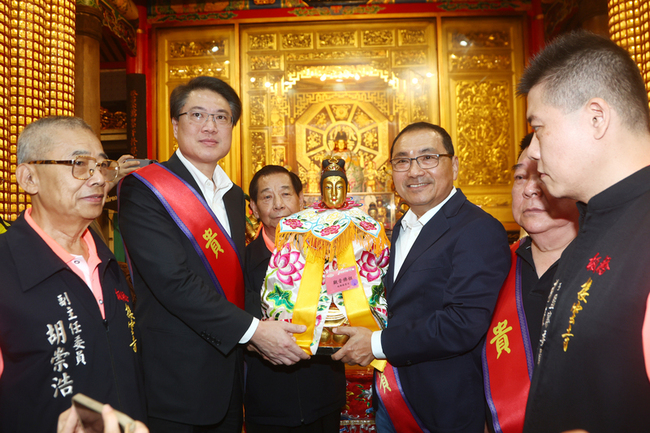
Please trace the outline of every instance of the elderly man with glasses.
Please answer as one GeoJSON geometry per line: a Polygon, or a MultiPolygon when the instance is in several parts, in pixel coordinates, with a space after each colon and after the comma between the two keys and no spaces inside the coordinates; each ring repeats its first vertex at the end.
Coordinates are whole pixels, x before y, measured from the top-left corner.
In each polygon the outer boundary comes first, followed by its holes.
{"type": "Polygon", "coordinates": [[[118,176],[118,163],[108,159],[92,129],[81,119],[70,117],[48,117],[28,125],[18,139],[16,178],[20,186],[31,198],[32,207],[27,209],[0,238],[0,425],[0,431],[21,433],[56,431],[58,415],[70,406],[72,394],[81,393],[108,404],[138,420],[145,421],[144,388],[138,351],[140,347],[127,282],[114,256],[95,233],[88,230],[89,224],[101,213],[110,182],[118,176]]]}
{"type": "Polygon", "coordinates": [[[125,245],[131,259],[134,288],[138,299],[136,315],[141,325],[149,422],[152,432],[241,432],[243,420],[243,345],[249,343],[275,364],[291,364],[308,357],[292,339],[291,333],[304,331],[305,327],[284,322],[260,321],[244,310],[245,291],[241,260],[245,246],[245,204],[242,190],[231,181],[218,163],[230,152],[233,129],[242,113],[241,100],[228,84],[214,77],[198,77],[175,88],[170,97],[171,124],[179,147],[167,162],[147,166],[124,179],[119,192],[119,218],[125,245]]]}
{"type": "Polygon", "coordinates": [[[385,280],[388,309],[388,323],[385,330],[372,332],[364,328],[339,328],[337,332],[350,335],[350,341],[332,357],[348,363],[366,365],[374,359],[386,359],[388,364],[382,373],[376,373],[375,392],[378,397],[377,432],[427,431],[483,432],[485,419],[481,365],[481,348],[500,288],[508,272],[510,261],[506,232],[498,221],[468,201],[464,194],[453,186],[460,166],[449,135],[441,126],[420,122],[406,127],[398,134],[391,149],[394,185],[398,193],[411,208],[395,226],[392,237],[389,268],[385,280]]]}

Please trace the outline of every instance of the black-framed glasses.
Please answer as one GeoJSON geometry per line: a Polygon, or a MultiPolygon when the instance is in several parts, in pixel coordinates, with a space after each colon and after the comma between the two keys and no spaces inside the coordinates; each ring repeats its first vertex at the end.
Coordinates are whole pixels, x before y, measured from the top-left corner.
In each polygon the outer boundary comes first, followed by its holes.
{"type": "Polygon", "coordinates": [[[219,126],[232,126],[232,118],[230,115],[222,113],[208,113],[203,111],[195,110],[190,111],[181,113],[180,112],[179,117],[187,114],[189,122],[196,125],[203,125],[211,118],[219,126]]]}
{"type": "Polygon", "coordinates": [[[72,175],[75,179],[82,180],[86,180],[93,176],[95,170],[99,167],[100,172],[106,181],[112,181],[117,177],[119,170],[119,163],[118,161],[106,159],[98,162],[96,158],[87,156],[78,156],[71,160],[39,160],[27,162],[30,164],[59,164],[72,166],[72,175]]]}
{"type": "Polygon", "coordinates": [[[404,172],[409,170],[413,161],[416,161],[420,168],[425,169],[430,169],[434,168],[438,166],[440,157],[448,157],[452,158],[454,156],[451,154],[429,154],[425,155],[422,155],[415,158],[402,157],[396,158],[390,160],[393,170],[397,172],[404,172]]]}

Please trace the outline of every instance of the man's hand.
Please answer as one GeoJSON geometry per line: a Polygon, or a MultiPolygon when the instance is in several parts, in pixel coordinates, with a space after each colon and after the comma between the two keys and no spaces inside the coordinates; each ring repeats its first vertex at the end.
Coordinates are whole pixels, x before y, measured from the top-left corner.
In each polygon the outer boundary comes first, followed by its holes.
{"type": "Polygon", "coordinates": [[[347,335],[350,337],[346,344],[333,355],[332,359],[337,361],[339,360],[350,365],[356,365],[367,366],[375,359],[372,350],[371,343],[372,331],[366,328],[360,327],[353,327],[343,326],[345,327],[334,328],[333,333],[347,335]]]}
{"type": "MultiPolygon", "coordinates": [[[[102,407],[102,415],[103,423],[97,426],[89,426],[85,428],[82,424],[74,405],[59,415],[57,429],[57,433],[120,433],[121,431],[115,411],[110,405],[107,404],[102,407]]],[[[138,421],[128,425],[124,432],[128,433],[150,433],[145,425],[138,421]]]]}
{"type": "Polygon", "coordinates": [[[126,154],[121,156],[118,160],[119,165],[117,177],[113,181],[109,182],[109,191],[118,184],[120,180],[130,173],[134,171],[140,167],[138,162],[134,160],[134,156],[126,154]]]}
{"type": "Polygon", "coordinates": [[[306,330],[306,326],[293,324],[286,322],[269,320],[271,321],[260,321],[258,326],[253,336],[250,341],[261,354],[274,365],[291,365],[303,359],[309,359],[309,355],[302,350],[296,343],[292,334],[297,333],[301,333],[306,330]]]}

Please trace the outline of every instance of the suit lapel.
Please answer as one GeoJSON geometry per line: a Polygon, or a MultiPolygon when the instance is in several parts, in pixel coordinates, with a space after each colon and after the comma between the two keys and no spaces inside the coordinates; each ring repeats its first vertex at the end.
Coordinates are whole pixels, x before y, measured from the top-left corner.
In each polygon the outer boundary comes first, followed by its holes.
{"type": "MultiPolygon", "coordinates": [[[[449,200],[427,223],[422,229],[405,259],[395,280],[394,284],[396,285],[412,264],[428,249],[437,242],[440,237],[450,228],[450,223],[449,219],[454,217],[458,212],[461,206],[467,199],[459,189],[449,200]]],[[[394,265],[394,259],[391,255],[391,269],[394,265]]],[[[397,238],[395,238],[393,242],[394,245],[397,238]]],[[[392,277],[392,272],[389,271],[392,277]]]]}
{"type": "Polygon", "coordinates": [[[430,247],[449,229],[449,224],[446,215],[439,211],[422,229],[405,259],[395,280],[395,284],[397,284],[402,276],[406,273],[411,265],[430,247]]]}
{"type": "Polygon", "coordinates": [[[388,270],[385,277],[384,285],[387,292],[391,289],[394,283],[395,256],[395,252],[396,242],[399,236],[401,229],[401,223],[403,216],[397,222],[394,226],[393,231],[391,238],[391,248],[389,260],[389,265],[388,270]]]}

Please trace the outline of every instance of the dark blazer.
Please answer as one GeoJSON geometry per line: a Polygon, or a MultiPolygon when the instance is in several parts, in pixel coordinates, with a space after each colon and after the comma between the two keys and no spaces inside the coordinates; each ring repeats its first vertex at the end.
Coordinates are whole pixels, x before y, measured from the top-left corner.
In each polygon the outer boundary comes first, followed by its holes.
{"type": "MultiPolygon", "coordinates": [[[[247,369],[245,403],[246,420],[258,424],[287,426],[292,427],[311,423],[322,417],[342,408],[345,404],[345,390],[346,384],[344,363],[332,361],[331,356],[316,356],[292,366],[273,365],[265,361],[256,353],[246,352],[247,369]]],[[[257,317],[261,318],[261,290],[271,255],[261,235],[246,247],[245,273],[246,285],[246,310],[257,317]]]]}
{"type": "Polygon", "coordinates": [[[423,228],[408,254],[397,276],[393,282],[394,249],[401,230],[401,220],[394,228],[389,269],[386,278],[388,309],[388,325],[382,334],[382,348],[389,362],[398,369],[402,387],[413,410],[431,432],[483,432],[485,420],[481,359],[481,349],[499,291],[509,271],[510,257],[506,233],[501,223],[467,200],[462,191],[458,190],[423,228]]]}
{"type": "Polygon", "coordinates": [[[140,355],[133,350],[132,343],[136,338],[136,349],[140,348],[139,336],[130,331],[128,312],[132,311],[127,283],[115,257],[99,237],[91,231],[101,262],[98,269],[102,287],[105,315],[103,319],[95,297],[85,282],[70,269],[32,228],[22,214],[12,225],[11,229],[0,236],[0,346],[4,363],[4,370],[0,379],[0,431],[16,433],[55,432],[59,414],[70,407],[72,395],[81,392],[101,402],[106,403],[136,419],[146,422],[145,398],[140,355]],[[63,361],[60,369],[53,365],[54,358],[63,361]]]}
{"type": "MultiPolygon", "coordinates": [[[[152,192],[136,176],[128,176],[122,181],[119,197],[119,220],[124,243],[130,258],[133,283],[137,298],[135,315],[141,331],[142,351],[149,416],[187,424],[202,425],[218,423],[225,415],[234,386],[244,386],[241,380],[235,383],[234,377],[242,378],[243,362],[238,342],[251,324],[252,317],[217,293],[203,264],[193,247],[152,192]]],[[[241,258],[245,245],[245,204],[242,190],[236,185],[224,195],[232,237],[241,258]]],[[[187,182],[200,193],[200,189],[175,153],[164,165],[187,182]]]]}

